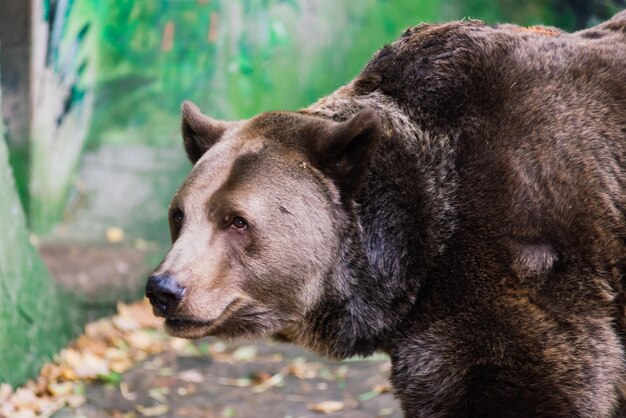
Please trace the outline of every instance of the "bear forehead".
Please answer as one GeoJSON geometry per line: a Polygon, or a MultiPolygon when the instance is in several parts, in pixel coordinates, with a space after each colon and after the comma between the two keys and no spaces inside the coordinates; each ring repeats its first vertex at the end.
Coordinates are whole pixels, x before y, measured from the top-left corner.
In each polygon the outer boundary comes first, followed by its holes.
{"type": "MultiPolygon", "coordinates": [[[[211,149],[198,161],[172,201],[172,206],[180,205],[184,201],[185,205],[203,205],[208,199],[214,197],[222,199],[235,191],[242,192],[248,191],[254,194],[263,194],[265,189],[275,192],[288,188],[295,178],[302,180],[303,174],[301,167],[303,157],[298,153],[272,143],[261,141],[246,142],[240,138],[232,138],[231,140],[220,143],[211,149]]],[[[300,187],[305,187],[305,183],[300,182],[300,187]]]]}
{"type": "Polygon", "coordinates": [[[267,143],[283,145],[295,150],[301,150],[306,141],[310,136],[322,134],[332,122],[319,117],[296,112],[275,111],[263,113],[253,118],[243,125],[241,135],[248,138],[261,138],[267,143]]]}

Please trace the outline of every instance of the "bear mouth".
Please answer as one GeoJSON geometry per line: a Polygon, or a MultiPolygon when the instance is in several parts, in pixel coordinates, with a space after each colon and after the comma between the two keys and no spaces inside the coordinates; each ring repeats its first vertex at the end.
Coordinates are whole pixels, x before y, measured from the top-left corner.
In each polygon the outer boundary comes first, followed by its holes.
{"type": "Polygon", "coordinates": [[[200,321],[191,319],[179,318],[171,318],[165,320],[166,325],[172,328],[177,329],[188,327],[206,327],[210,325],[215,321],[200,321]]]}
{"type": "Polygon", "coordinates": [[[183,318],[170,318],[165,320],[164,328],[167,333],[174,337],[187,338],[200,338],[206,336],[214,322],[215,321],[201,321],[183,318]]]}
{"type": "Polygon", "coordinates": [[[236,298],[227,305],[227,306],[218,317],[210,320],[200,320],[182,317],[173,317],[165,319],[165,330],[172,336],[187,338],[199,338],[208,335],[215,327],[220,325],[223,321],[228,319],[240,306],[242,301],[241,298],[236,298]]]}

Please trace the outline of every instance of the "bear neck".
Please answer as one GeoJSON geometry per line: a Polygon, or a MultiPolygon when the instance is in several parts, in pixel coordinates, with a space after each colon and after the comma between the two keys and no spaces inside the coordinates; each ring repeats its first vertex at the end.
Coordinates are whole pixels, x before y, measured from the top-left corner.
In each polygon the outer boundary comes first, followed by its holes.
{"type": "Polygon", "coordinates": [[[329,273],[323,300],[310,316],[307,331],[308,347],[321,354],[341,359],[356,355],[366,356],[378,351],[389,351],[402,337],[403,322],[417,320],[412,316],[421,288],[428,284],[429,271],[446,248],[446,244],[454,231],[456,215],[454,200],[458,182],[455,167],[455,135],[438,135],[421,130],[405,113],[388,98],[378,93],[372,93],[365,96],[348,96],[340,90],[338,99],[332,96],[309,108],[307,112],[336,120],[344,120],[365,107],[376,109],[383,119],[387,136],[382,142],[372,159],[366,180],[351,207],[346,210],[346,225],[352,226],[343,232],[341,251],[335,268],[329,273]]]}

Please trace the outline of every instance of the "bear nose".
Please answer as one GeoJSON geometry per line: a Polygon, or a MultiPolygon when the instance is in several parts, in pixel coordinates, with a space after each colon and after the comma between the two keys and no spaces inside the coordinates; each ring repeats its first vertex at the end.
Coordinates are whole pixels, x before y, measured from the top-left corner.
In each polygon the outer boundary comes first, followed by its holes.
{"type": "Polygon", "coordinates": [[[152,305],[153,305],[161,316],[165,316],[172,313],[174,309],[178,306],[184,293],[185,288],[179,285],[177,281],[172,277],[168,275],[153,275],[148,279],[145,292],[152,305]]]}

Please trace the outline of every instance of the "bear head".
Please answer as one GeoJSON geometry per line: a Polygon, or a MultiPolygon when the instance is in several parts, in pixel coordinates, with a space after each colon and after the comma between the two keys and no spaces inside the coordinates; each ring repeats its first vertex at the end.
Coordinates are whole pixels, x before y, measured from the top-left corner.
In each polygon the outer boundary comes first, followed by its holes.
{"type": "Polygon", "coordinates": [[[328,283],[342,256],[341,247],[359,225],[354,213],[354,198],[366,176],[369,162],[383,135],[381,120],[376,111],[364,109],[342,123],[299,112],[268,112],[246,121],[228,122],[214,120],[202,114],[194,104],[186,101],[182,107],[182,135],[186,152],[193,165],[192,170],[172,200],[169,211],[172,247],[148,281],[146,292],[156,314],[165,318],[165,328],[172,336],[197,338],[209,335],[224,337],[276,336],[293,341],[304,328],[303,322],[333,284],[328,283]]]}

